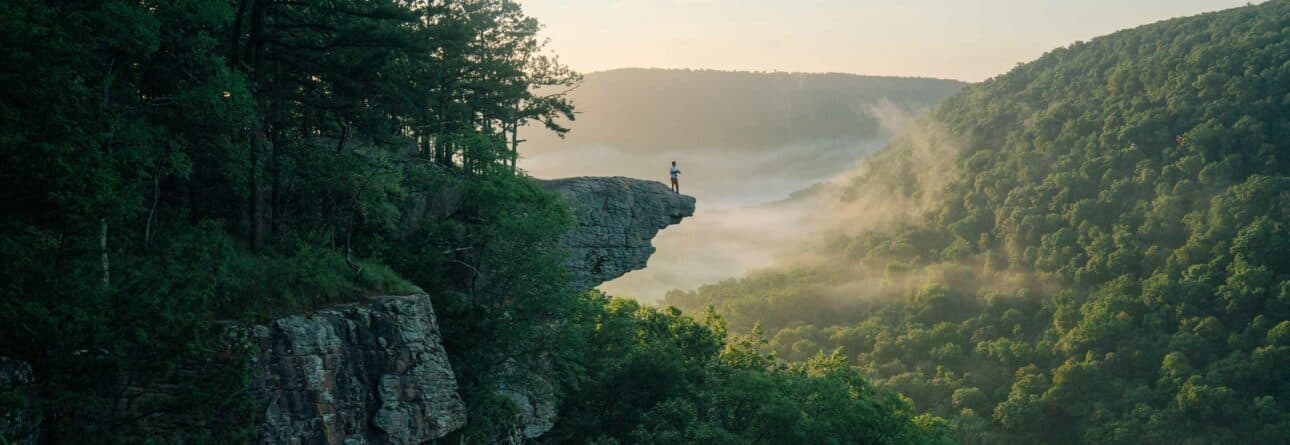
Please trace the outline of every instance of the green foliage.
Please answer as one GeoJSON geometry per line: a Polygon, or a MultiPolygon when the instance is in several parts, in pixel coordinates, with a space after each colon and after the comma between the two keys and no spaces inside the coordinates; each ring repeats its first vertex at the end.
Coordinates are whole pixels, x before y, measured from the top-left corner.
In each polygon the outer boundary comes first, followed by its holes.
{"type": "Polygon", "coordinates": [[[572,114],[567,99],[533,95],[533,88],[572,83],[578,76],[544,54],[535,22],[510,1],[482,0],[452,2],[223,0],[62,2],[19,0],[0,10],[6,91],[0,97],[0,204],[6,216],[0,223],[0,355],[32,364],[46,421],[42,433],[52,442],[107,443],[138,440],[147,417],[117,409],[117,403],[152,385],[174,385],[176,397],[145,408],[169,416],[203,420],[174,440],[197,443],[245,443],[255,411],[240,388],[247,380],[242,351],[229,351],[224,321],[250,323],[376,294],[408,294],[426,288],[442,294],[465,293],[481,304],[469,307],[470,321],[444,323],[445,332],[500,332],[501,340],[457,345],[463,358],[499,345],[498,355],[539,342],[543,336],[523,337],[554,316],[536,297],[561,295],[558,250],[551,247],[567,216],[553,198],[513,172],[515,126],[572,114]],[[464,292],[461,264],[482,272],[464,292]],[[446,255],[443,249],[412,250],[416,245],[468,247],[446,255]]]}
{"type": "Polygon", "coordinates": [[[714,315],[701,323],[683,315],[676,308],[656,309],[590,292],[582,296],[580,308],[567,328],[586,342],[572,352],[570,365],[579,367],[565,384],[566,392],[561,405],[560,422],[541,441],[555,443],[594,437],[596,443],[715,443],[732,444],[775,443],[840,443],[938,444],[951,443],[948,426],[938,419],[917,415],[910,404],[893,393],[876,389],[848,365],[844,354],[819,355],[804,363],[784,366],[758,349],[763,342],[756,333],[727,340],[723,321],[714,315]]]}
{"type": "Polygon", "coordinates": [[[1290,166],[1285,155],[1290,129],[1290,2],[1275,2],[1154,24],[1058,49],[1007,74],[967,88],[937,107],[912,131],[872,158],[846,194],[852,205],[881,212],[883,200],[920,207],[913,217],[867,232],[836,235],[813,249],[826,260],[670,294],[667,302],[695,312],[712,304],[739,331],[761,322],[779,356],[799,360],[840,346],[854,353],[855,366],[880,385],[904,393],[930,412],[952,420],[962,443],[1283,443],[1290,434],[1287,375],[1269,360],[1280,355],[1290,284],[1287,223],[1290,219],[1290,166]]]}
{"type": "Polygon", "coordinates": [[[534,181],[507,173],[477,179],[463,190],[463,203],[456,219],[432,221],[404,240],[404,247],[390,256],[397,271],[425,287],[433,297],[444,343],[457,378],[458,388],[471,411],[467,427],[455,433],[463,443],[492,443],[509,424],[514,408],[496,394],[503,384],[514,383],[516,369],[537,370],[549,368],[552,355],[564,350],[569,340],[555,326],[571,318],[576,301],[562,266],[566,252],[558,244],[572,223],[570,214],[558,197],[541,189],[534,181]],[[427,262],[425,252],[438,253],[427,262]]]}

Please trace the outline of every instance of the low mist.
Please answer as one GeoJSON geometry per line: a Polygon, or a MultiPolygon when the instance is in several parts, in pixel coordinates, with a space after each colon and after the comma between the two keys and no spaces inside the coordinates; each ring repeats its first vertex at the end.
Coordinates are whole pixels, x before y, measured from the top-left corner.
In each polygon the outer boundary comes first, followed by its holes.
{"type": "MultiPolygon", "coordinates": [[[[901,79],[799,75],[786,84],[784,74],[697,72],[648,70],[588,75],[588,85],[571,93],[583,114],[568,125],[573,130],[564,140],[530,130],[532,141],[518,165],[537,179],[577,176],[625,176],[667,182],[670,162],[678,162],[681,192],[697,198],[696,215],[660,232],[653,242],[657,249],[646,267],[600,286],[608,294],[655,302],[671,289],[688,289],[796,260],[799,252],[817,233],[842,223],[840,193],[851,179],[862,171],[861,160],[885,146],[930,102],[928,90],[906,98],[917,85],[934,85],[946,94],[958,89],[926,79],[901,79]],[[802,116],[817,116],[827,114],[829,125],[804,130],[790,125],[802,116]],[[700,113],[686,105],[699,93],[724,97],[727,108],[715,96],[700,113]],[[699,86],[710,86],[720,92],[726,76],[739,76],[741,87],[716,94],[699,86]],[[756,89],[759,75],[772,87],[756,89]],[[889,88],[895,99],[878,95],[889,88]],[[776,91],[771,97],[756,97],[768,90],[776,91]],[[638,92],[651,91],[647,101],[638,92]],[[578,93],[592,96],[582,101],[578,93]]],[[[846,213],[861,202],[851,202],[846,213]]]]}
{"type": "Polygon", "coordinates": [[[668,167],[674,159],[681,170],[681,193],[697,197],[698,203],[695,215],[660,232],[653,242],[657,249],[646,268],[602,285],[601,289],[613,295],[634,297],[646,301],[657,301],[667,290],[692,288],[711,281],[740,276],[750,270],[771,265],[776,259],[808,237],[821,209],[836,203],[836,195],[818,186],[813,192],[790,198],[791,194],[825,183],[852,169],[861,158],[881,147],[885,140],[871,139],[858,141],[835,141],[797,144],[751,155],[732,151],[692,152],[625,153],[611,148],[581,147],[521,160],[520,166],[536,178],[553,178],[579,175],[600,176],[626,176],[667,182],[668,167]]]}
{"type": "MultiPolygon", "coordinates": [[[[696,197],[703,211],[724,211],[753,206],[786,199],[792,193],[829,180],[853,168],[861,158],[883,146],[887,139],[874,138],[859,140],[841,140],[800,143],[758,152],[744,152],[727,149],[633,153],[606,146],[578,146],[562,151],[538,155],[521,159],[519,165],[532,176],[543,178],[578,176],[623,176],[667,182],[670,163],[676,161],[681,172],[680,181],[681,193],[696,197]]],[[[687,220],[685,225],[694,225],[694,220],[687,220]]]]}

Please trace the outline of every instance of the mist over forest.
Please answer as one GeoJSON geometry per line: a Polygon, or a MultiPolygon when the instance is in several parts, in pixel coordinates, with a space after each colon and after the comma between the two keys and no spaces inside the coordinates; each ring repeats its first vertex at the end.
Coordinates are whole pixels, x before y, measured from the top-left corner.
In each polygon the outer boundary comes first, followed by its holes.
{"type": "Polygon", "coordinates": [[[581,174],[628,174],[637,177],[666,179],[668,161],[675,160],[681,164],[687,192],[697,193],[710,208],[771,201],[847,169],[865,154],[880,147],[898,130],[888,116],[918,113],[958,90],[964,84],[950,80],[829,74],[739,72],[705,70],[623,69],[588,74],[566,96],[577,105],[575,121],[561,121],[573,130],[562,137],[533,126],[522,131],[526,149],[520,165],[537,177],[558,177],[581,174]]]}
{"type": "Polygon", "coordinates": [[[956,441],[967,444],[1285,443],[1290,434],[1290,367],[1290,188],[1285,144],[1290,131],[1290,2],[1272,2],[1150,24],[1055,49],[996,78],[966,87],[909,124],[887,147],[864,158],[828,208],[819,233],[803,240],[801,252],[760,271],[668,293],[663,303],[696,315],[711,311],[724,317],[733,331],[758,333],[777,357],[793,362],[825,354],[844,354],[879,385],[910,397],[918,407],[954,422],[956,441]]]}
{"type": "Polygon", "coordinates": [[[742,72],[704,70],[622,69],[588,74],[566,96],[577,104],[576,120],[562,122],[573,130],[562,137],[530,127],[521,132],[527,151],[518,165],[537,178],[583,175],[629,176],[667,181],[668,164],[675,159],[680,167],[682,192],[699,199],[699,210],[685,225],[663,231],[654,241],[658,250],[646,268],[601,286],[612,294],[657,301],[667,290],[692,287],[768,265],[810,233],[820,206],[831,203],[817,193],[810,199],[788,199],[791,194],[850,175],[860,159],[882,147],[914,117],[965,85],[952,80],[825,74],[742,72]]]}

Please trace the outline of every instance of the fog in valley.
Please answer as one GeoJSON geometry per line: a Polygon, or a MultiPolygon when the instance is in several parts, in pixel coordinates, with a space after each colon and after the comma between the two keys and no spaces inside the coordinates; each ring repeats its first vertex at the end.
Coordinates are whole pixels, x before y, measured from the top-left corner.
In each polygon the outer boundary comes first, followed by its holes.
{"type": "Polygon", "coordinates": [[[670,289],[688,289],[770,265],[809,238],[831,212],[818,212],[837,205],[831,185],[853,175],[860,159],[884,146],[912,117],[962,86],[958,81],[872,77],[835,74],[756,73],[677,70],[618,70],[587,75],[582,85],[570,92],[580,112],[563,140],[545,131],[526,133],[528,153],[520,162],[521,168],[539,179],[578,176],[625,176],[666,181],[669,163],[676,160],[681,171],[681,191],[698,199],[697,213],[683,224],[665,229],[653,240],[658,250],[646,267],[600,286],[606,293],[657,302],[670,289]]]}

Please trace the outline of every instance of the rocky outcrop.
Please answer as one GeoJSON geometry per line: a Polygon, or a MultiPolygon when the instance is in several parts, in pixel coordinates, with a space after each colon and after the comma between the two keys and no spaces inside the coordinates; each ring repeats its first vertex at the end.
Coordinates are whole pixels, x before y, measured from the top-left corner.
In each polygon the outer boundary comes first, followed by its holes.
{"type": "Polygon", "coordinates": [[[512,401],[517,411],[512,433],[495,441],[498,444],[519,444],[525,440],[539,437],[554,428],[558,408],[556,403],[555,388],[542,374],[550,373],[550,369],[527,369],[507,364],[502,385],[496,393],[512,401]]]}
{"type": "Polygon", "coordinates": [[[573,283],[576,289],[589,289],[631,271],[644,268],[648,259],[655,251],[651,241],[658,231],[669,225],[679,223],[683,217],[692,216],[695,210],[695,198],[675,193],[662,183],[622,177],[577,177],[542,181],[544,188],[562,195],[567,201],[576,221],[563,244],[571,253],[566,266],[573,276],[573,283]]]}
{"type": "MultiPolygon", "coordinates": [[[[573,226],[561,244],[571,252],[566,264],[575,289],[589,289],[631,271],[643,268],[655,250],[651,241],[660,230],[694,214],[696,201],[693,197],[677,194],[661,183],[622,177],[578,177],[539,181],[546,190],[557,193],[565,199],[575,219],[573,226]]],[[[512,369],[499,394],[513,401],[518,411],[514,433],[495,441],[500,444],[511,444],[538,437],[550,430],[555,425],[557,408],[553,388],[541,370],[512,369]]]]}
{"type": "Polygon", "coordinates": [[[441,437],[465,424],[465,407],[458,394],[455,378],[440,340],[438,325],[428,296],[419,295],[403,297],[381,297],[370,303],[338,306],[309,315],[287,317],[250,330],[250,340],[262,350],[256,362],[258,376],[251,386],[265,406],[265,421],[260,428],[260,443],[273,444],[327,443],[336,444],[419,444],[441,437]]]}
{"type": "MultiPolygon", "coordinates": [[[[343,304],[311,313],[284,317],[266,324],[250,326],[227,325],[228,351],[244,350],[250,353],[246,363],[231,351],[230,373],[244,364],[250,365],[247,391],[258,410],[255,443],[269,445],[330,444],[363,445],[421,444],[442,437],[466,424],[465,406],[457,391],[456,380],[441,341],[439,329],[430,298],[424,295],[374,297],[360,303],[343,304]]],[[[168,380],[130,386],[119,403],[128,418],[137,418],[131,442],[183,443],[187,428],[213,420],[180,413],[151,415],[165,411],[158,408],[182,403],[185,390],[168,380]]],[[[187,368],[210,366],[215,362],[190,364],[187,368]]],[[[196,369],[181,369],[179,373],[191,377],[196,369]]]]}
{"type": "Polygon", "coordinates": [[[535,438],[544,434],[554,427],[557,407],[554,399],[553,390],[548,382],[541,380],[540,382],[527,385],[508,385],[498,392],[513,402],[519,411],[519,420],[518,425],[519,435],[525,438],[535,438]]]}
{"type": "MultiPolygon", "coordinates": [[[[442,343],[430,296],[418,294],[405,297],[376,297],[303,315],[288,316],[257,326],[226,325],[230,357],[249,351],[250,381],[246,390],[258,413],[257,444],[276,445],[328,444],[361,445],[422,444],[445,436],[466,424],[466,408],[457,392],[457,382],[442,343]]],[[[183,387],[168,381],[154,381],[129,387],[119,404],[129,418],[137,418],[131,440],[173,444],[187,442],[187,430],[208,420],[165,408],[183,401],[183,387]]],[[[185,366],[178,374],[196,375],[195,366],[211,366],[220,360],[185,366]]]]}

